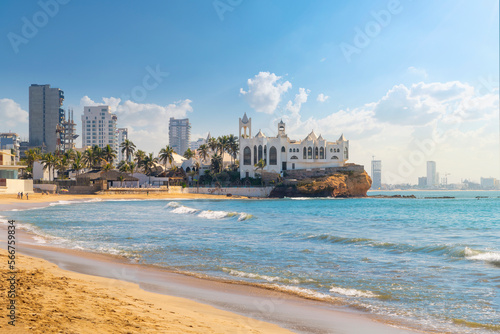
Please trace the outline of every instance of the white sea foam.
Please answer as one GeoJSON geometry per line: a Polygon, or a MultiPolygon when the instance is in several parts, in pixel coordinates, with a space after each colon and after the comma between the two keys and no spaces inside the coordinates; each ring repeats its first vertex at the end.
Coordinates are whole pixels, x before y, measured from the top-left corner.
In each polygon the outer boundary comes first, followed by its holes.
{"type": "Polygon", "coordinates": [[[471,260],[482,261],[490,263],[497,265],[500,265],[500,253],[498,252],[486,251],[486,252],[470,249],[472,248],[466,247],[464,251],[464,254],[467,259],[471,260]]]}
{"type": "Polygon", "coordinates": [[[247,278],[263,280],[265,280],[269,282],[282,282],[296,284],[300,284],[299,280],[295,279],[288,279],[277,276],[259,275],[261,274],[249,273],[240,271],[226,268],[221,269],[233,276],[247,278]]]}
{"type": "Polygon", "coordinates": [[[220,219],[237,215],[239,213],[233,212],[220,211],[204,210],[198,216],[202,218],[211,219],[220,219]]]}
{"type": "Polygon", "coordinates": [[[184,206],[178,206],[180,207],[176,207],[173,211],[172,209],[172,213],[181,214],[192,214],[198,211],[197,209],[192,208],[184,206]]]}
{"type": "Polygon", "coordinates": [[[243,212],[242,212],[239,214],[238,221],[243,221],[253,218],[253,215],[243,212]]]}
{"type": "Polygon", "coordinates": [[[42,244],[46,244],[46,242],[45,238],[44,238],[41,236],[35,236],[37,235],[33,236],[33,238],[37,243],[42,244]]]}
{"type": "Polygon", "coordinates": [[[272,286],[281,291],[290,292],[300,296],[322,300],[332,300],[333,298],[332,296],[315,291],[310,289],[302,288],[295,286],[279,285],[275,285],[273,284],[272,286]]]}
{"type": "Polygon", "coordinates": [[[380,297],[377,295],[370,291],[363,291],[355,289],[332,286],[329,291],[337,294],[352,297],[358,297],[375,298],[380,297]]]}
{"type": "Polygon", "coordinates": [[[173,201],[174,202],[169,202],[166,206],[166,207],[170,207],[175,208],[181,206],[181,204],[177,202],[173,201]]]}

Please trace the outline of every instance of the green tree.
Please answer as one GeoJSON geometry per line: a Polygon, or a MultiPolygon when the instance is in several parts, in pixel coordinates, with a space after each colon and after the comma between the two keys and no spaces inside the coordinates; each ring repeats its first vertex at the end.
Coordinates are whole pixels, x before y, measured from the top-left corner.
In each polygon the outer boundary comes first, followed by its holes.
{"type": "Polygon", "coordinates": [[[152,171],[155,166],[155,162],[156,164],[158,159],[153,157],[153,153],[149,153],[151,154],[146,155],[144,159],[141,161],[140,165],[143,169],[145,173],[149,176],[149,184],[151,184],[151,177],[152,171]]]}
{"type": "Polygon", "coordinates": [[[73,160],[72,167],[72,169],[76,171],[76,175],[78,176],[80,171],[81,170],[85,168],[85,163],[84,165],[83,158],[81,152],[76,152],[75,157],[73,160]]]}
{"type": "Polygon", "coordinates": [[[35,149],[30,149],[25,151],[25,156],[26,156],[25,160],[25,164],[28,166],[27,170],[28,168],[31,172],[32,174],[33,168],[34,162],[35,162],[41,159],[41,155],[40,150],[39,148],[33,148],[35,149]]]}
{"type": "Polygon", "coordinates": [[[113,162],[116,158],[116,151],[108,144],[102,151],[102,157],[106,162],[111,164],[112,166],[113,164],[113,162]]]}
{"type": "Polygon", "coordinates": [[[136,148],[135,144],[131,141],[127,139],[120,144],[121,152],[126,154],[126,159],[129,163],[131,160],[131,158],[134,153],[136,148]]]}
{"type": "Polygon", "coordinates": [[[222,171],[223,163],[223,159],[221,155],[215,154],[212,156],[211,163],[211,171],[215,173],[219,173],[222,171]]]}
{"type": "Polygon", "coordinates": [[[167,162],[171,165],[174,160],[173,154],[174,152],[173,148],[167,145],[166,147],[161,149],[159,153],[159,161],[164,164],[164,168],[166,172],[167,170],[167,162]]]}
{"type": "Polygon", "coordinates": [[[262,175],[264,167],[265,169],[266,163],[263,159],[261,159],[257,162],[258,163],[254,165],[256,168],[256,170],[260,169],[261,173],[261,183],[263,186],[263,180],[262,175]]]}
{"type": "Polygon", "coordinates": [[[202,160],[202,161],[206,161],[209,156],[209,149],[210,149],[208,145],[206,144],[201,144],[197,151],[199,156],[202,160]]]}
{"type": "Polygon", "coordinates": [[[184,152],[183,157],[189,160],[190,159],[196,154],[189,148],[184,152]]]}
{"type": "Polygon", "coordinates": [[[43,165],[44,165],[43,169],[45,170],[48,169],[50,175],[51,171],[52,173],[52,179],[56,178],[55,177],[54,173],[56,164],[57,164],[57,158],[51,153],[47,153],[43,155],[42,156],[40,160],[43,165]]]}

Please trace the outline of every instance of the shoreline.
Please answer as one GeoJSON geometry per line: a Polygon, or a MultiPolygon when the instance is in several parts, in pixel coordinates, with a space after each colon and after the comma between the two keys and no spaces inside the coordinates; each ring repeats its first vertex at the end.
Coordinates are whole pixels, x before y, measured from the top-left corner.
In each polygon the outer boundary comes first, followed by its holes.
{"type": "MultiPolygon", "coordinates": [[[[153,266],[132,263],[123,257],[37,244],[29,231],[18,231],[25,243],[19,253],[46,260],[58,266],[61,270],[110,279],[137,284],[140,289],[166,297],[175,296],[230,312],[254,321],[265,321],[299,333],[326,333],[333,329],[340,333],[357,333],[364,327],[366,332],[379,333],[422,333],[422,331],[402,328],[364,312],[342,306],[309,299],[305,296],[296,295],[244,282],[223,281],[208,277],[204,278],[193,275],[188,275],[153,266]]],[[[134,194],[136,196],[110,195],[45,195],[33,200],[24,201],[21,206],[15,195],[13,199],[0,198],[0,211],[5,210],[7,205],[12,209],[20,210],[44,207],[58,201],[75,201],[101,199],[147,199],[232,199],[221,195],[181,196],[174,194],[167,196],[143,198],[134,194]],[[44,201],[52,197],[50,201],[44,201]]],[[[0,229],[4,236],[6,229],[3,224],[0,229]]]]}

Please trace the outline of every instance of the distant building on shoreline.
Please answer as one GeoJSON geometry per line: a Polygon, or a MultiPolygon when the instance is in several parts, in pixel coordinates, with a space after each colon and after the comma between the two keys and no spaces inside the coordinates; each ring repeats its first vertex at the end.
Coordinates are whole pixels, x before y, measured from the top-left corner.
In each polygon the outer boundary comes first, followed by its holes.
{"type": "Polygon", "coordinates": [[[372,170],[371,176],[372,178],[372,182],[371,189],[377,189],[381,188],[382,185],[381,180],[381,160],[372,160],[371,168],[372,170]]]}
{"type": "Polygon", "coordinates": [[[207,139],[202,138],[198,138],[198,140],[196,141],[191,141],[189,144],[189,148],[193,151],[198,150],[201,145],[206,144],[207,144],[207,139]]]}
{"type": "Polygon", "coordinates": [[[109,145],[118,153],[118,143],[117,116],[111,112],[110,107],[105,105],[100,106],[85,106],[82,116],[82,147],[92,146],[96,145],[103,148],[109,145]]]}
{"type": "Polygon", "coordinates": [[[439,178],[437,173],[436,170],[436,162],[434,161],[427,161],[427,186],[429,187],[433,187],[438,186],[438,182],[439,178]]]}
{"type": "Polygon", "coordinates": [[[42,152],[52,152],[56,150],[59,138],[59,134],[56,130],[60,123],[64,121],[64,110],[61,108],[64,100],[64,92],[58,88],[51,88],[48,84],[44,85],[32,84],[29,88],[29,139],[30,147],[38,147],[42,148],[42,152]]]}
{"type": "Polygon", "coordinates": [[[268,137],[259,130],[256,136],[252,138],[251,131],[251,120],[245,113],[243,117],[239,119],[239,141],[240,149],[239,153],[240,177],[255,177],[255,164],[262,159],[267,164],[262,171],[269,172],[280,173],[287,170],[297,170],[317,168],[338,167],[344,167],[349,157],[349,141],[345,139],[343,135],[336,141],[332,142],[326,141],[321,135],[317,137],[313,130],[307,137],[302,140],[291,140],[285,132],[285,123],[281,121],[278,125],[278,133],[276,137],[268,137]]]}
{"type": "Polygon", "coordinates": [[[118,151],[117,153],[118,161],[121,161],[126,160],[125,152],[122,152],[122,148],[120,146],[124,141],[128,139],[128,128],[118,128],[117,132],[118,138],[118,151]]]}
{"type": "Polygon", "coordinates": [[[173,148],[174,151],[180,155],[183,155],[185,151],[189,148],[190,138],[190,132],[191,126],[188,118],[182,119],[176,119],[171,116],[169,123],[169,146],[173,148]]]}

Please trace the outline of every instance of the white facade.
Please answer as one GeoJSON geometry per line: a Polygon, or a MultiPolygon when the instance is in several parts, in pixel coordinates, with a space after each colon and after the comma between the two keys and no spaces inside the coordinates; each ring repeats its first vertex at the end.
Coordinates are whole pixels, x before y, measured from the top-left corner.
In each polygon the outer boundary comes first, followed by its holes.
{"type": "Polygon", "coordinates": [[[119,148],[118,145],[117,116],[111,113],[109,106],[85,106],[82,118],[82,147],[92,146],[96,145],[103,148],[109,145],[117,152],[119,148]]]}
{"type": "Polygon", "coordinates": [[[193,151],[197,150],[202,145],[207,143],[207,140],[203,138],[198,138],[198,140],[196,141],[191,141],[189,144],[189,148],[193,151]]]}
{"type": "Polygon", "coordinates": [[[372,160],[372,164],[371,169],[372,167],[372,173],[371,178],[372,176],[372,182],[371,189],[379,189],[381,186],[381,175],[382,171],[381,160],[372,160]]]}
{"type": "Polygon", "coordinates": [[[263,170],[266,172],[272,172],[279,173],[285,170],[293,170],[334,167],[340,167],[344,166],[349,157],[349,141],[345,139],[343,135],[335,142],[326,141],[321,135],[317,137],[313,130],[307,137],[302,140],[293,140],[289,139],[285,131],[285,124],[281,121],[278,125],[278,133],[276,137],[266,137],[260,130],[255,137],[251,137],[251,120],[245,113],[244,117],[239,119],[239,140],[240,150],[239,155],[240,177],[255,177],[256,172],[259,173],[254,165],[261,159],[265,161],[266,165],[263,170]]]}
{"type": "Polygon", "coordinates": [[[176,119],[171,116],[169,123],[169,144],[172,149],[178,154],[183,155],[185,151],[189,148],[190,136],[190,132],[191,126],[188,118],[182,119],[176,119]]]}
{"type": "Polygon", "coordinates": [[[438,182],[439,178],[437,173],[436,172],[436,162],[434,161],[427,161],[427,186],[429,187],[433,187],[438,185],[438,182]]]}
{"type": "Polygon", "coordinates": [[[128,139],[128,129],[126,128],[118,128],[117,132],[118,136],[118,151],[117,156],[118,154],[118,161],[121,161],[126,160],[125,152],[122,152],[122,148],[120,146],[124,141],[128,139]]]}

